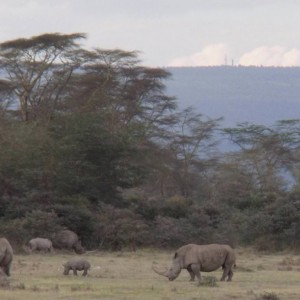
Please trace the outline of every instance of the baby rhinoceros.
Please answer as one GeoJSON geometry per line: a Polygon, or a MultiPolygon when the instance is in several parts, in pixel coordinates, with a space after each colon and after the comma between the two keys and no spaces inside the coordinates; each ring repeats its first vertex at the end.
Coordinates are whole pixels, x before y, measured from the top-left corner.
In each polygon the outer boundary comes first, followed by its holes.
{"type": "Polygon", "coordinates": [[[74,257],[64,264],[63,263],[64,269],[63,275],[68,275],[70,270],[73,270],[74,275],[77,275],[77,271],[84,271],[82,275],[82,276],[86,276],[87,274],[87,272],[91,267],[90,263],[85,259],[81,257],[74,257]]]}

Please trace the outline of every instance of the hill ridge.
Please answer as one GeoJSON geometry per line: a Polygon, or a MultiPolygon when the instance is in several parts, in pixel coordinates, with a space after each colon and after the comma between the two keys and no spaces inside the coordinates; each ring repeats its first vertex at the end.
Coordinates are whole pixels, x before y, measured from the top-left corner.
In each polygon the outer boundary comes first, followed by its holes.
{"type": "Polygon", "coordinates": [[[178,100],[179,108],[184,108],[188,106],[192,106],[200,113],[212,118],[224,117],[223,126],[235,126],[237,123],[246,122],[265,125],[272,125],[278,120],[299,118],[300,106],[300,67],[257,67],[253,66],[249,67],[239,66],[210,66],[208,67],[170,67],[166,68],[172,75],[170,80],[166,81],[166,90],[169,95],[175,96],[178,100]]]}

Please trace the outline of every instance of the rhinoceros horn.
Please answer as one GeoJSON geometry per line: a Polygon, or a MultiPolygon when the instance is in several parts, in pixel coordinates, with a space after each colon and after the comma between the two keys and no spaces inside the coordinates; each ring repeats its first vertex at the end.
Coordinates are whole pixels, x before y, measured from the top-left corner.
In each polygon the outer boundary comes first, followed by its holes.
{"type": "Polygon", "coordinates": [[[152,267],[153,271],[160,275],[165,276],[167,277],[168,271],[168,269],[164,270],[166,271],[161,271],[154,267],[156,266],[152,265],[152,267]]]}

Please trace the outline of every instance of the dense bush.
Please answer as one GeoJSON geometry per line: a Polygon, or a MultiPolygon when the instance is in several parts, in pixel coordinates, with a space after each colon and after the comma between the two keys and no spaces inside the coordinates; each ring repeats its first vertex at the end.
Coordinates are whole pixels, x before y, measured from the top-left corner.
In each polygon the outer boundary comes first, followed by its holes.
{"type": "Polygon", "coordinates": [[[100,249],[105,249],[120,250],[124,248],[136,250],[136,247],[141,246],[149,245],[149,241],[148,237],[149,233],[149,229],[147,225],[140,215],[136,214],[132,211],[128,209],[123,209],[115,208],[109,205],[102,206],[102,210],[98,217],[98,221],[95,232],[94,236],[95,246],[100,249]]]}

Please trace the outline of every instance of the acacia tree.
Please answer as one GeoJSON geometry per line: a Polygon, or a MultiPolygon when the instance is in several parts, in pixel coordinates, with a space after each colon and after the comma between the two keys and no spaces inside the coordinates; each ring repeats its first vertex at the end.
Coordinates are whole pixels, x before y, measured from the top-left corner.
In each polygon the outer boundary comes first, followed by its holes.
{"type": "MultiPolygon", "coordinates": [[[[137,52],[97,49],[90,51],[82,49],[77,43],[78,39],[84,38],[83,34],[62,35],[58,34],[47,34],[35,37],[6,42],[0,45],[0,63],[6,77],[5,88],[11,86],[13,94],[18,101],[21,119],[26,122],[43,119],[52,120],[39,131],[35,130],[34,147],[27,148],[27,143],[22,147],[30,150],[27,155],[34,153],[34,149],[44,149],[48,152],[45,158],[35,159],[34,164],[27,163],[23,171],[28,170],[24,176],[36,187],[51,191],[54,185],[67,193],[77,193],[82,185],[81,191],[95,198],[102,193],[98,190],[110,190],[110,195],[114,194],[116,186],[130,186],[140,181],[145,169],[151,167],[150,155],[146,155],[159,148],[158,142],[163,136],[168,125],[173,124],[172,113],[176,106],[175,99],[165,95],[163,81],[171,75],[163,69],[140,66],[137,56],[137,52]],[[77,174],[83,174],[88,183],[83,184],[83,178],[77,174]],[[42,145],[43,140],[53,144],[49,146],[42,145]],[[61,178],[59,174],[66,174],[61,178]]],[[[24,134],[24,144],[26,139],[24,134]]]]}
{"type": "Polygon", "coordinates": [[[76,74],[72,81],[70,88],[69,101],[66,101],[66,109],[75,112],[97,113],[102,115],[102,117],[105,121],[106,127],[112,134],[131,126],[136,126],[141,134],[149,137],[157,135],[158,128],[171,123],[170,114],[176,107],[175,98],[164,94],[165,87],[162,81],[169,78],[170,73],[160,68],[151,68],[140,66],[136,51],[111,50],[101,49],[97,49],[85,52],[85,62],[81,67],[81,72],[76,74]]]}
{"type": "Polygon", "coordinates": [[[280,191],[285,186],[282,177],[283,171],[288,171],[291,176],[297,159],[296,154],[299,150],[300,120],[278,121],[274,126],[270,127],[245,123],[238,124],[237,128],[226,128],[224,131],[233,143],[239,147],[240,153],[235,154],[239,161],[241,166],[246,169],[248,173],[252,174],[258,188],[265,192],[276,191],[280,191]]]}
{"type": "MultiPolygon", "coordinates": [[[[168,137],[168,128],[177,122],[174,113],[176,106],[176,98],[165,95],[165,88],[163,81],[169,78],[170,74],[166,70],[141,66],[137,57],[137,52],[132,52],[117,50],[94,49],[96,50],[85,52],[85,58],[80,71],[70,80],[69,90],[65,99],[65,112],[73,114],[85,114],[98,120],[97,126],[102,130],[123,139],[132,150],[120,162],[119,168],[127,171],[135,169],[137,174],[143,169],[148,171],[153,168],[158,159],[157,155],[161,142],[168,137]]],[[[130,171],[127,178],[136,176],[130,171]]]]}
{"type": "Polygon", "coordinates": [[[191,107],[184,110],[176,115],[176,125],[169,129],[168,143],[164,146],[164,163],[160,165],[161,190],[163,194],[168,194],[165,189],[173,190],[171,195],[178,194],[186,198],[190,197],[198,184],[200,179],[200,174],[204,172],[214,158],[214,153],[216,142],[214,139],[214,134],[218,126],[219,119],[209,119],[200,114],[195,113],[191,107]]]}
{"type": "Polygon", "coordinates": [[[0,122],[4,121],[6,116],[6,114],[13,103],[13,95],[14,87],[6,80],[0,80],[0,122]]]}
{"type": "Polygon", "coordinates": [[[73,73],[81,65],[81,58],[79,45],[76,41],[85,37],[85,34],[77,33],[64,35],[56,33],[36,36],[27,39],[23,38],[5,42],[0,44],[0,68],[5,77],[7,85],[0,87],[2,91],[9,86],[13,87],[13,93],[18,102],[22,120],[26,122],[40,118],[48,119],[52,117],[62,94],[73,73]]]}

